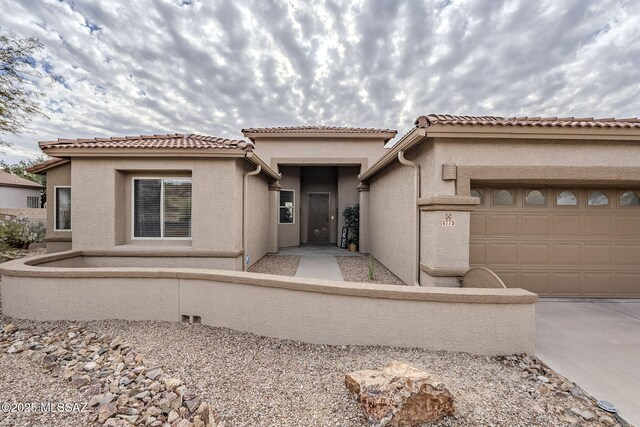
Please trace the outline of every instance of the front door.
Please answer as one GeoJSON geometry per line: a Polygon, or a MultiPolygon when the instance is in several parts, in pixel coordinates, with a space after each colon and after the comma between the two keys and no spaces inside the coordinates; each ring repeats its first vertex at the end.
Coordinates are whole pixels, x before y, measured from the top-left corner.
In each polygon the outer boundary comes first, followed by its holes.
{"type": "Polygon", "coordinates": [[[309,192],[308,195],[309,204],[308,215],[308,230],[307,239],[309,243],[330,243],[330,193],[309,192]]]}

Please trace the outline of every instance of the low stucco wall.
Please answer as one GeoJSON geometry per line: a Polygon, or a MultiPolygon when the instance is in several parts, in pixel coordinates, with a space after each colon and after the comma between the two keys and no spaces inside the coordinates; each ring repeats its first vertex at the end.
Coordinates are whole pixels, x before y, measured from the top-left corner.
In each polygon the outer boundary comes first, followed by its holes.
{"type": "Polygon", "coordinates": [[[204,324],[226,327],[268,336],[320,344],[341,345],[384,345],[454,351],[491,355],[533,352],[536,295],[520,289],[423,288],[324,281],[228,271],[194,269],[94,268],[66,268],[51,266],[83,257],[76,251],[8,262],[0,266],[2,278],[3,313],[9,316],[39,320],[86,320],[113,319],[179,321],[182,315],[199,316],[204,324]]]}

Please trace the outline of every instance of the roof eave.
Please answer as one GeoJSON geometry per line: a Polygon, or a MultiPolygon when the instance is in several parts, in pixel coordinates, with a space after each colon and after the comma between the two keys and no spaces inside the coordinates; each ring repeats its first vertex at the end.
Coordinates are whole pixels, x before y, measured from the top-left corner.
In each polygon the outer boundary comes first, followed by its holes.
{"type": "Polygon", "coordinates": [[[362,174],[358,178],[361,182],[369,179],[397,159],[398,154],[400,151],[404,151],[410,149],[421,141],[426,138],[426,129],[415,127],[406,134],[392,147],[370,167],[362,174]]]}
{"type": "Polygon", "coordinates": [[[48,170],[60,166],[69,162],[69,159],[59,159],[58,161],[47,163],[46,161],[44,162],[33,165],[25,169],[27,172],[33,174],[42,174],[48,170]]]}
{"type": "Polygon", "coordinates": [[[144,158],[145,157],[244,157],[249,151],[237,148],[49,148],[43,147],[42,150],[48,155],[52,157],[119,157],[123,156],[144,158]]]}
{"type": "Polygon", "coordinates": [[[246,154],[245,158],[250,162],[257,166],[261,166],[261,172],[273,180],[277,181],[281,179],[282,175],[276,172],[269,166],[258,156],[254,152],[250,152],[246,154]]]}
{"type": "Polygon", "coordinates": [[[383,139],[385,143],[394,138],[397,134],[397,132],[320,132],[243,132],[243,135],[253,141],[257,138],[332,138],[355,139],[383,139]]]}
{"type": "Polygon", "coordinates": [[[598,140],[619,140],[640,139],[640,128],[614,128],[592,127],[554,126],[521,126],[490,125],[448,124],[436,123],[420,129],[426,130],[429,137],[452,138],[473,138],[530,139],[575,139],[598,140]]]}

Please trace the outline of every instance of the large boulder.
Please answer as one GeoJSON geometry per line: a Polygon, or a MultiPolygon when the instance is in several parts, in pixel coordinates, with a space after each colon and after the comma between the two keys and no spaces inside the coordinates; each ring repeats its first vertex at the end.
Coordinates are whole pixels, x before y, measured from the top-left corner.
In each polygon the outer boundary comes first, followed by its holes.
{"type": "Polygon", "coordinates": [[[455,410],[453,397],[442,383],[432,381],[429,374],[404,363],[394,361],[381,370],[364,370],[351,373],[346,375],[345,382],[347,389],[356,396],[368,419],[370,427],[407,427],[418,426],[426,422],[431,422],[453,414],[455,410]]]}

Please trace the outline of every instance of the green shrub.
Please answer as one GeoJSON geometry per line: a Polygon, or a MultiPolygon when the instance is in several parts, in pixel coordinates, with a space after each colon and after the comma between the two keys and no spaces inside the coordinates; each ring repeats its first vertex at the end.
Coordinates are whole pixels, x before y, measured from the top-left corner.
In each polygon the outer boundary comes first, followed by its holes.
{"type": "Polygon", "coordinates": [[[345,220],[346,225],[349,229],[350,234],[349,235],[348,243],[355,243],[357,246],[359,243],[359,204],[355,204],[354,206],[346,206],[343,210],[343,216],[345,220]]]}
{"type": "Polygon", "coordinates": [[[0,221],[0,243],[13,248],[27,248],[30,243],[38,242],[42,242],[46,233],[46,228],[44,224],[40,223],[30,223],[28,218],[18,218],[8,220],[0,221]]]}

